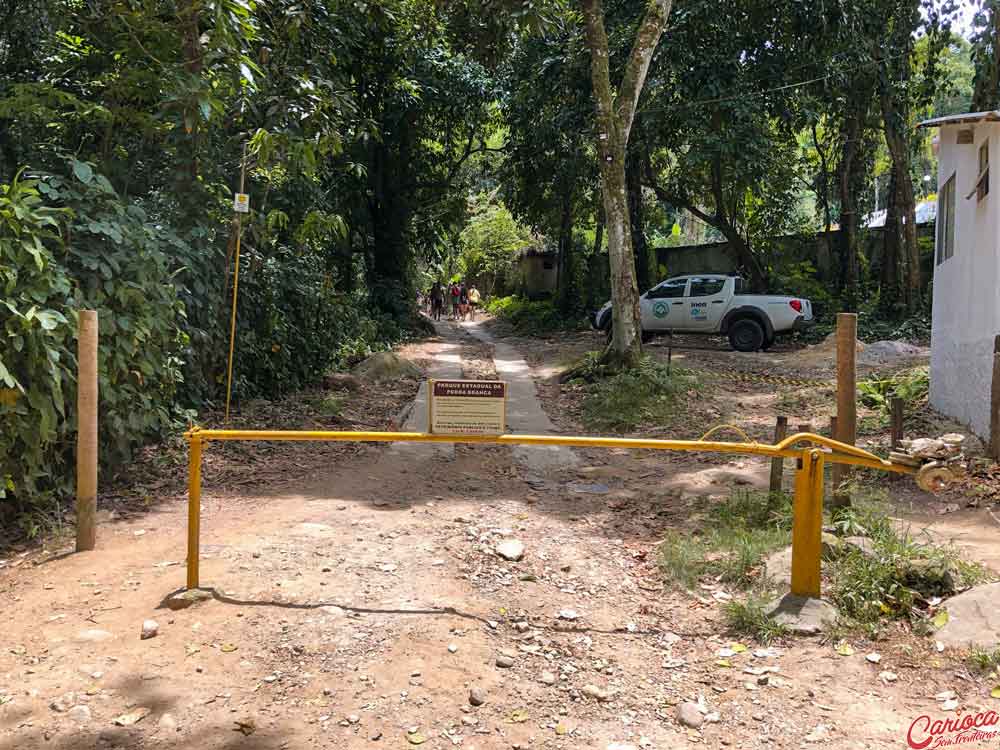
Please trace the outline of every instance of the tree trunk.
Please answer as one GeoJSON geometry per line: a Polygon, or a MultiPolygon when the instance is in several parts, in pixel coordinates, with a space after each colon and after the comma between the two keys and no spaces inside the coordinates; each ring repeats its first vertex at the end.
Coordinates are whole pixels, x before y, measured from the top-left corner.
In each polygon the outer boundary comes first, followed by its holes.
{"type": "Polygon", "coordinates": [[[596,148],[599,160],[609,255],[613,312],[612,319],[612,340],[604,359],[613,366],[634,367],[639,363],[642,353],[638,294],[625,181],[625,153],[638,101],[652,57],[670,12],[671,0],[650,0],[639,27],[617,96],[613,94],[610,77],[608,43],[601,0],[582,0],[586,31],[586,41],[590,52],[592,85],[596,111],[597,139],[596,148]]]}
{"type": "Polygon", "coordinates": [[[879,278],[881,289],[881,306],[892,314],[898,314],[902,298],[899,271],[901,265],[900,258],[901,234],[899,230],[898,190],[895,174],[891,172],[890,177],[886,210],[886,219],[883,232],[883,248],[879,278]]]}
{"type": "Polygon", "coordinates": [[[371,288],[372,302],[379,309],[403,322],[411,315],[413,302],[410,252],[408,233],[412,210],[405,188],[408,175],[410,136],[401,133],[399,145],[394,149],[382,142],[376,142],[368,174],[373,194],[369,203],[371,211],[371,226],[374,243],[371,288]]]}
{"type": "Polygon", "coordinates": [[[867,113],[867,106],[855,101],[848,104],[849,110],[843,122],[841,137],[842,141],[841,156],[838,172],[838,189],[841,212],[839,249],[840,263],[840,286],[842,293],[842,306],[845,311],[856,311],[858,302],[858,265],[860,238],[860,220],[858,195],[863,186],[865,164],[862,151],[863,123],[867,113]]]}
{"type": "Polygon", "coordinates": [[[575,264],[573,254],[573,234],[572,195],[569,190],[563,190],[562,209],[558,247],[557,286],[557,299],[560,310],[565,313],[569,313],[580,304],[576,293],[575,264]]]}
{"type": "Polygon", "coordinates": [[[905,91],[899,94],[893,82],[901,80],[905,88],[910,72],[910,52],[912,48],[912,38],[907,29],[900,25],[900,34],[906,34],[904,41],[891,47],[904,50],[904,54],[890,60],[882,59],[876,54],[878,77],[878,88],[885,141],[891,157],[891,171],[895,182],[896,214],[899,218],[899,231],[901,238],[900,252],[897,260],[901,268],[903,302],[908,312],[914,312],[920,303],[920,270],[916,228],[915,199],[910,169],[911,152],[910,143],[909,109],[905,91]]]}
{"type": "Polygon", "coordinates": [[[652,285],[651,272],[649,258],[649,250],[644,231],[644,209],[642,189],[642,177],[643,165],[641,155],[634,149],[630,149],[626,158],[626,178],[632,246],[635,257],[638,287],[640,291],[649,289],[652,285]]]}

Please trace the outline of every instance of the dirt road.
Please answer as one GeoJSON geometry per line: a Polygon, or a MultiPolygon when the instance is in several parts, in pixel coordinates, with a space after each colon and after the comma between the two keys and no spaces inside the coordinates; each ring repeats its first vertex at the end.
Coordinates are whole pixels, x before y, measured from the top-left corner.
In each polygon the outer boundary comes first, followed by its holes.
{"type": "MultiPolygon", "coordinates": [[[[344,455],[282,485],[240,493],[220,490],[210,468],[205,478],[202,582],[216,591],[212,600],[175,612],[162,603],[184,584],[185,509],[181,498],[159,504],[146,515],[101,527],[98,551],[77,555],[27,556],[0,568],[0,748],[7,750],[113,748],[463,748],[467,749],[586,748],[774,747],[905,748],[907,727],[921,714],[940,715],[934,694],[957,689],[965,711],[990,704],[980,685],[957,679],[954,665],[929,642],[903,645],[872,665],[862,651],[845,658],[817,639],[789,641],[769,650],[741,649],[720,667],[718,651],[730,647],[718,607],[728,594],[719,586],[692,593],[666,591],[654,560],[662,532],[684,514],[692,493],[728,492],[733,483],[762,481],[767,465],[743,458],[723,466],[696,458],[576,451],[576,468],[525,466],[506,448],[458,445],[453,452],[401,453],[379,446],[344,455]],[[690,701],[701,705],[692,728],[679,722],[677,706],[690,701]],[[502,541],[523,543],[523,559],[506,561],[497,550],[502,541]],[[144,619],[158,624],[156,637],[140,639],[144,619]],[[899,674],[891,685],[878,677],[885,669],[899,674]]],[[[424,363],[442,349],[439,342],[408,349],[408,356],[424,363]]],[[[441,329],[444,342],[463,342],[465,335],[449,324],[441,329]]],[[[463,358],[462,368],[488,375],[488,363],[463,358]]]]}

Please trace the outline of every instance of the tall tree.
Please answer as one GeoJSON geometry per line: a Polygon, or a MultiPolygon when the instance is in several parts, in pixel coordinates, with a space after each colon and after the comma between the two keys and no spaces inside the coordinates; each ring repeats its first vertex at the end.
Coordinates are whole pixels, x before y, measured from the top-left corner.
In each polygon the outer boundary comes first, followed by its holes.
{"type": "Polygon", "coordinates": [[[638,293],[626,187],[625,164],[629,137],[639,100],[653,56],[670,14],[673,0],[649,0],[639,25],[617,92],[611,82],[609,47],[602,0],[582,0],[587,44],[591,59],[591,77],[596,110],[597,137],[596,146],[599,160],[610,266],[613,313],[611,342],[604,358],[613,366],[632,367],[639,362],[642,351],[638,293]]]}
{"type": "Polygon", "coordinates": [[[972,58],[975,65],[974,88],[971,107],[973,111],[983,111],[996,109],[1000,104],[1000,0],[980,0],[980,4],[973,18],[974,34],[972,38],[972,58]]]}

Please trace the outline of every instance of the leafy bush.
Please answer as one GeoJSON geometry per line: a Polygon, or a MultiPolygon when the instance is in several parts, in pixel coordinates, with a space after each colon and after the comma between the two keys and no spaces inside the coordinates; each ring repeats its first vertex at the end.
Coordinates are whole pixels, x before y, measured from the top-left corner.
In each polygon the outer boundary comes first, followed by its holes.
{"type": "MultiPolygon", "coordinates": [[[[252,251],[243,255],[240,284],[238,356],[234,365],[234,393],[241,398],[263,395],[274,397],[311,384],[331,368],[341,368],[377,350],[388,348],[405,334],[390,316],[370,311],[362,292],[347,294],[335,292],[319,254],[278,246],[266,255],[252,251]]],[[[219,367],[224,367],[226,360],[219,358],[219,367]]]]}
{"type": "Polygon", "coordinates": [[[564,317],[552,301],[529,301],[516,296],[491,299],[486,305],[486,310],[500,321],[511,326],[515,332],[521,335],[544,335],[559,331],[578,329],[584,325],[582,320],[564,317]]]}
{"type": "Polygon", "coordinates": [[[697,381],[693,378],[675,371],[668,371],[667,367],[653,359],[646,356],[639,366],[599,380],[588,386],[588,390],[583,402],[583,422],[590,429],[627,432],[642,424],[650,426],[663,425],[677,415],[679,397],[697,388],[697,381]]]}
{"type": "Polygon", "coordinates": [[[901,398],[905,404],[912,406],[927,402],[929,391],[929,367],[922,366],[899,372],[884,378],[873,377],[858,383],[859,400],[866,406],[877,409],[885,414],[889,413],[892,398],[901,398]]]}
{"type": "Polygon", "coordinates": [[[0,189],[0,279],[4,284],[0,323],[6,339],[0,366],[4,397],[0,401],[0,461],[2,514],[19,517],[23,527],[31,524],[29,509],[44,509],[48,501],[71,489],[72,437],[75,429],[76,311],[88,307],[99,311],[100,449],[103,470],[114,470],[128,460],[139,442],[170,427],[177,415],[173,407],[180,376],[178,353],[185,340],[178,327],[183,312],[171,281],[157,229],[149,226],[141,208],[123,203],[107,181],[85,163],[74,161],[72,178],[17,179],[0,189]]]}
{"type": "Polygon", "coordinates": [[[930,597],[951,595],[963,587],[989,579],[991,575],[985,568],[962,559],[954,548],[933,543],[930,539],[921,542],[888,516],[881,502],[869,499],[856,503],[855,507],[840,512],[837,519],[840,529],[865,530],[872,543],[867,551],[847,544],[844,553],[833,561],[827,571],[831,581],[830,596],[844,617],[853,624],[876,629],[887,618],[917,620],[920,616],[920,608],[930,597]]]}

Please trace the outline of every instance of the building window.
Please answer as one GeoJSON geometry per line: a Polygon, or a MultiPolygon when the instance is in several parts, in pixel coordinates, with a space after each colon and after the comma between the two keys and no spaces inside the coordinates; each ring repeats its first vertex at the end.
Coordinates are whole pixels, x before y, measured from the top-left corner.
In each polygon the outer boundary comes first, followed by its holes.
{"type": "Polygon", "coordinates": [[[952,257],[954,253],[955,215],[955,175],[953,174],[943,186],[938,197],[938,208],[936,220],[937,230],[936,262],[939,264],[952,257]]]}
{"type": "Polygon", "coordinates": [[[985,141],[979,148],[979,174],[976,187],[977,201],[982,201],[989,192],[989,142],[985,141]]]}

